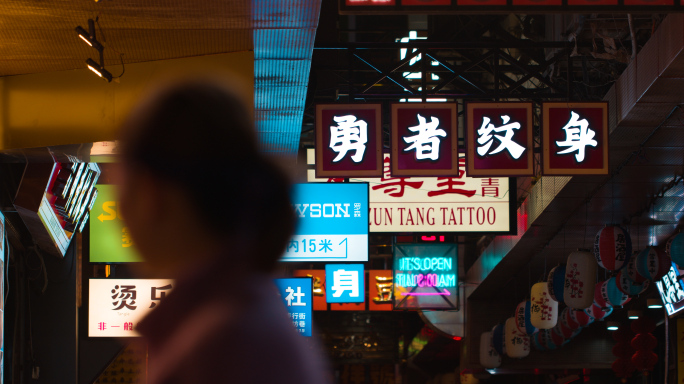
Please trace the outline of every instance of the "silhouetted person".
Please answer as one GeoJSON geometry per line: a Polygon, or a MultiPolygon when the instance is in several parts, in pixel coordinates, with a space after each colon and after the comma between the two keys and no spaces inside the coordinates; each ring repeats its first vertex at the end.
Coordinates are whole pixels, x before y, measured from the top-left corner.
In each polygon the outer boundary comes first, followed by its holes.
{"type": "Polygon", "coordinates": [[[173,290],[136,329],[149,341],[149,383],[294,383],[299,384],[324,383],[325,370],[320,357],[294,329],[270,276],[293,231],[295,219],[290,203],[288,179],[267,157],[260,153],[250,111],[235,91],[206,79],[182,80],[162,87],[136,106],[122,126],[121,148],[120,209],[136,246],[156,276],[176,279],[173,290]]]}

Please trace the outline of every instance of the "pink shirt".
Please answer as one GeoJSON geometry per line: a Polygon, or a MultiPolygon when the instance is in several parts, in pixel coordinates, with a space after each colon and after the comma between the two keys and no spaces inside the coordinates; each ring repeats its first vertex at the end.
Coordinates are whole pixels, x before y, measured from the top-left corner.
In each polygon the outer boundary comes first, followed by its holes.
{"type": "Polygon", "coordinates": [[[329,373],[316,342],[297,333],[271,279],[267,275],[234,276],[229,267],[219,262],[177,282],[173,290],[152,313],[141,322],[138,329],[149,342],[149,384],[197,383],[314,384],[328,383],[329,373]]]}

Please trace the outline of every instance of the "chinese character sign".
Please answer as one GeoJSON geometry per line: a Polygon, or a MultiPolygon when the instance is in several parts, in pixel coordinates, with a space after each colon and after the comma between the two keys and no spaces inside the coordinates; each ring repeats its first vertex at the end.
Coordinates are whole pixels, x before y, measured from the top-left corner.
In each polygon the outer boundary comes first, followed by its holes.
{"type": "Polygon", "coordinates": [[[287,246],[282,261],[368,261],[368,185],[360,183],[316,183],[314,184],[295,184],[293,188],[292,199],[293,208],[298,217],[297,227],[293,236],[287,246]]]}
{"type": "Polygon", "coordinates": [[[530,176],[534,175],[533,166],[533,132],[532,103],[524,103],[513,102],[509,103],[466,103],[466,161],[468,174],[472,176],[530,176]]]}
{"type": "Polygon", "coordinates": [[[88,336],[93,337],[135,337],[140,335],[136,331],[138,322],[159,304],[173,288],[174,280],[162,279],[89,279],[89,303],[88,336]]]}
{"type": "Polygon", "coordinates": [[[288,315],[292,322],[294,328],[303,336],[312,336],[312,278],[285,278],[283,279],[275,279],[274,282],[288,311],[288,315]]]}
{"type": "Polygon", "coordinates": [[[364,269],[363,264],[328,264],[325,269],[326,271],[326,299],[328,303],[361,303],[365,301],[364,276],[364,269]]]}
{"type": "Polygon", "coordinates": [[[458,142],[456,126],[457,118],[455,104],[415,103],[392,104],[392,124],[391,147],[392,156],[391,171],[391,176],[452,176],[458,174],[458,142]]]}
{"type": "Polygon", "coordinates": [[[457,244],[397,244],[394,247],[394,268],[393,287],[394,305],[396,309],[457,309],[458,303],[457,244]]]}
{"type": "Polygon", "coordinates": [[[608,153],[609,149],[608,140],[608,114],[606,102],[597,102],[595,103],[543,103],[543,130],[542,141],[543,163],[543,173],[549,175],[608,175],[608,153]]]}
{"type": "Polygon", "coordinates": [[[316,172],[319,177],[359,177],[380,176],[382,172],[382,145],[381,104],[331,104],[327,105],[319,104],[316,108],[316,172]]]}
{"type": "Polygon", "coordinates": [[[668,272],[663,277],[656,281],[656,284],[665,308],[669,316],[670,316],[684,309],[684,283],[679,279],[680,273],[675,263],[672,263],[671,267],[668,272]]]}
{"type": "Polygon", "coordinates": [[[104,262],[108,263],[117,262],[137,262],[142,260],[138,253],[134,249],[132,240],[129,233],[128,228],[124,226],[120,213],[114,185],[105,185],[101,184],[97,185],[98,193],[98,198],[91,211],[91,219],[89,220],[90,230],[90,262],[104,262]]]}

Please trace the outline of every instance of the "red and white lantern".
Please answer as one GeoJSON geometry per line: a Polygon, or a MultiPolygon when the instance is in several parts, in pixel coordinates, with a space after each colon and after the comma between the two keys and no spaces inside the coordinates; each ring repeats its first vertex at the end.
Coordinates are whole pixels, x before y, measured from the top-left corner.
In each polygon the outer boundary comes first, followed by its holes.
{"type": "Polygon", "coordinates": [[[551,269],[549,273],[547,282],[549,295],[554,300],[558,302],[563,302],[564,297],[565,281],[566,269],[565,265],[559,265],[551,269]]]}
{"type": "Polygon", "coordinates": [[[637,255],[636,265],[636,269],[639,275],[645,279],[651,281],[659,279],[667,273],[671,266],[671,260],[664,251],[654,247],[648,247],[637,255]]]}
{"type": "Polygon", "coordinates": [[[626,270],[628,275],[635,283],[639,284],[646,280],[646,279],[639,274],[636,267],[636,263],[637,257],[640,252],[639,251],[635,251],[629,261],[627,267],[625,267],[625,271],[626,270]]]}
{"type": "Polygon", "coordinates": [[[501,357],[494,348],[492,340],[492,332],[484,332],[481,334],[480,347],[480,363],[484,368],[491,369],[499,367],[501,364],[501,357]]]}
{"type": "Polygon", "coordinates": [[[536,333],[539,330],[531,324],[530,317],[531,305],[530,301],[523,301],[517,306],[515,314],[515,319],[516,325],[519,331],[524,334],[529,335],[536,333]]]}
{"type": "Polygon", "coordinates": [[[522,358],[527,356],[530,351],[530,341],[529,336],[519,331],[514,317],[510,317],[505,324],[505,342],[506,346],[505,349],[508,356],[512,358],[522,358]]]}
{"type": "Polygon", "coordinates": [[[558,302],[557,302],[551,298],[548,292],[548,285],[544,281],[533,285],[531,292],[531,308],[530,319],[533,326],[539,329],[551,329],[556,325],[558,316],[558,302]]]}
{"type": "Polygon", "coordinates": [[[574,321],[580,325],[580,327],[585,327],[592,323],[595,319],[585,312],[586,311],[573,309],[570,312],[570,318],[574,321]]]}
{"type": "Polygon", "coordinates": [[[560,319],[560,320],[564,325],[566,327],[573,331],[577,330],[577,329],[581,328],[580,324],[578,323],[572,318],[571,313],[572,309],[571,309],[567,307],[561,312],[560,319]]]}
{"type": "Polygon", "coordinates": [[[590,306],[594,299],[594,288],[596,280],[597,265],[593,255],[585,251],[577,251],[570,254],[567,261],[565,277],[564,298],[565,304],[569,307],[577,309],[584,309],[590,306]]]}
{"type": "Polygon", "coordinates": [[[607,270],[612,271],[617,271],[627,264],[632,253],[632,248],[631,239],[628,232],[617,226],[607,226],[600,231],[596,236],[594,244],[594,253],[599,266],[607,270]]]}
{"type": "Polygon", "coordinates": [[[643,292],[649,287],[650,281],[646,280],[639,284],[635,283],[630,277],[625,268],[624,270],[619,271],[616,277],[616,282],[619,290],[623,293],[630,296],[634,296],[639,294],[643,292]]]}
{"type": "Polygon", "coordinates": [[[595,304],[595,303],[590,307],[586,309],[585,308],[585,313],[591,317],[596,320],[601,320],[603,319],[612,313],[613,309],[613,307],[602,308],[595,304]]]}

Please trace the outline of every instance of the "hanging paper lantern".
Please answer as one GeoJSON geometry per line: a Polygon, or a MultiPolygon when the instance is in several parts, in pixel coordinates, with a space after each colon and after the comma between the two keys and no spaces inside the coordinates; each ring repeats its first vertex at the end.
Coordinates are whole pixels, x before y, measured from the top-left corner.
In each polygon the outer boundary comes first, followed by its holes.
{"type": "Polygon", "coordinates": [[[599,265],[603,268],[610,271],[617,271],[627,264],[632,253],[632,248],[631,239],[628,232],[617,226],[607,226],[600,231],[596,236],[594,244],[594,254],[599,265]]]}
{"type": "Polygon", "coordinates": [[[515,316],[515,320],[518,330],[522,333],[528,335],[532,335],[539,330],[531,324],[530,315],[531,305],[531,301],[524,301],[519,304],[516,309],[515,316]]]}
{"type": "Polygon", "coordinates": [[[546,347],[541,344],[540,337],[540,333],[542,332],[538,332],[530,336],[530,337],[532,345],[536,350],[542,351],[546,350],[546,347]]]}
{"type": "Polygon", "coordinates": [[[638,284],[634,282],[626,272],[626,269],[622,269],[624,270],[619,271],[616,277],[616,282],[619,290],[625,294],[631,296],[635,296],[641,293],[647,289],[650,283],[648,280],[644,280],[642,283],[638,284]]]}
{"type": "Polygon", "coordinates": [[[628,358],[632,356],[634,354],[635,350],[630,344],[631,343],[623,342],[618,342],[613,346],[612,351],[613,355],[617,357],[628,358]]]}
{"type": "Polygon", "coordinates": [[[548,350],[553,350],[558,349],[559,345],[555,343],[552,337],[552,330],[550,329],[543,329],[539,331],[540,335],[540,343],[548,350]]]}
{"type": "Polygon", "coordinates": [[[627,271],[628,275],[635,283],[639,284],[647,280],[638,273],[636,265],[637,257],[640,252],[639,251],[635,251],[629,261],[625,270],[627,271]]]}
{"type": "Polygon", "coordinates": [[[592,305],[592,306],[587,309],[583,310],[591,317],[596,320],[601,320],[606,317],[612,313],[613,309],[612,307],[602,308],[595,304],[592,305]]]}
{"type": "Polygon", "coordinates": [[[573,331],[577,330],[578,329],[582,327],[576,321],[572,319],[571,314],[571,309],[567,307],[561,312],[560,318],[559,316],[560,320],[564,325],[564,326],[573,331]]]}
{"type": "Polygon", "coordinates": [[[604,281],[601,281],[595,284],[594,295],[594,303],[598,306],[603,308],[604,307],[609,307],[610,305],[606,300],[603,295],[602,290],[604,283],[604,281]]]}
{"type": "Polygon", "coordinates": [[[659,279],[667,273],[671,267],[671,263],[665,252],[655,247],[648,247],[637,255],[636,266],[638,274],[647,280],[655,280],[659,279]]]}
{"type": "Polygon", "coordinates": [[[657,345],[657,338],[650,333],[640,333],[633,338],[630,343],[631,347],[635,350],[653,350],[657,345]]]}
{"type": "Polygon", "coordinates": [[[530,351],[530,341],[529,336],[519,331],[517,327],[515,318],[511,317],[505,322],[505,349],[508,356],[512,358],[522,358],[527,356],[530,351]]]}
{"type": "Polygon", "coordinates": [[[596,280],[597,265],[594,258],[589,252],[581,251],[572,252],[568,257],[565,276],[565,287],[563,295],[565,304],[569,307],[577,309],[583,309],[589,307],[592,303],[594,299],[594,288],[596,280]]]}
{"type": "Polygon", "coordinates": [[[465,370],[460,373],[460,384],[479,384],[479,379],[473,374],[471,370],[465,370]]]}
{"type": "Polygon", "coordinates": [[[548,291],[548,284],[541,282],[533,285],[531,292],[531,311],[530,316],[532,325],[540,329],[550,329],[556,326],[558,314],[558,303],[549,296],[548,291]]]}
{"type": "Polygon", "coordinates": [[[565,283],[566,265],[558,265],[549,272],[547,284],[548,284],[548,290],[550,297],[554,300],[558,302],[563,302],[564,298],[564,289],[565,283]]]}
{"type": "Polygon", "coordinates": [[[629,378],[636,369],[631,361],[631,355],[630,357],[620,358],[616,359],[613,363],[611,367],[614,372],[618,378],[624,379],[629,378]]]}
{"type": "Polygon", "coordinates": [[[579,310],[573,309],[570,312],[570,316],[573,321],[577,322],[580,326],[581,327],[585,327],[594,322],[595,319],[583,310],[579,310]]]}
{"type": "Polygon", "coordinates": [[[492,341],[494,348],[498,354],[502,356],[506,354],[505,347],[505,329],[504,324],[499,324],[495,325],[492,329],[492,341]]]}
{"type": "Polygon", "coordinates": [[[667,241],[666,246],[666,253],[674,263],[678,265],[680,268],[684,267],[684,233],[679,233],[667,241]]]}
{"type": "Polygon", "coordinates": [[[652,371],[658,359],[658,356],[650,350],[639,350],[631,357],[631,361],[635,368],[640,371],[652,371]]]}
{"type": "MultiPolygon", "coordinates": [[[[600,291],[603,301],[605,301],[608,306],[620,306],[628,302],[631,298],[619,290],[615,277],[612,277],[607,280],[603,282],[601,286],[600,291]]],[[[600,303],[596,303],[597,305],[600,303]]]]}
{"type": "Polygon", "coordinates": [[[485,368],[491,369],[499,367],[501,364],[501,357],[493,347],[492,336],[492,332],[484,332],[481,334],[480,347],[480,364],[485,368]]]}
{"type": "Polygon", "coordinates": [[[563,337],[563,338],[567,340],[571,338],[574,332],[574,329],[571,329],[567,324],[563,316],[561,316],[559,321],[555,328],[557,328],[560,332],[563,337]]]}
{"type": "Polygon", "coordinates": [[[550,330],[550,335],[553,342],[553,343],[559,347],[565,345],[566,341],[565,337],[563,336],[561,331],[559,330],[558,325],[556,326],[550,330]]]}

